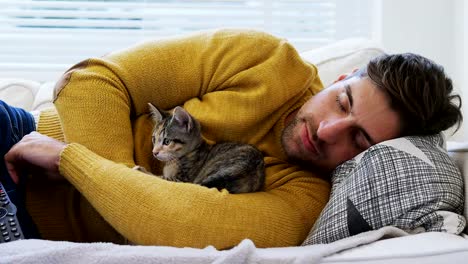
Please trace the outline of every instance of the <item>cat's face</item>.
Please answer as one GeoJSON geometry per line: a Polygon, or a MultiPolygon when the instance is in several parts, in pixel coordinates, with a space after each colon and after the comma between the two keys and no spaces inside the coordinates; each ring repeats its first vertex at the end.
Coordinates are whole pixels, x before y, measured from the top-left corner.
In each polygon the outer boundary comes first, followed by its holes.
{"type": "Polygon", "coordinates": [[[171,161],[185,155],[195,149],[201,143],[200,124],[186,111],[180,107],[176,107],[172,113],[165,112],[159,110],[151,104],[149,104],[150,109],[155,125],[152,136],[153,149],[152,152],[154,157],[162,161],[171,161]]]}

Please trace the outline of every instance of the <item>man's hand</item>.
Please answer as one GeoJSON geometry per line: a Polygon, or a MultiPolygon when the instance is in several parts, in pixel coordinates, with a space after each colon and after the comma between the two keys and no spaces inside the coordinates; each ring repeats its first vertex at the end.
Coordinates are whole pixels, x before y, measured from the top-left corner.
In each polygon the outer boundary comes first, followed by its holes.
{"type": "Polygon", "coordinates": [[[20,173],[29,172],[33,171],[42,173],[46,175],[51,179],[63,179],[59,172],[60,153],[66,146],[66,144],[36,132],[33,132],[23,137],[17,144],[15,144],[5,156],[6,167],[11,177],[15,183],[19,183],[19,177],[20,173]]]}

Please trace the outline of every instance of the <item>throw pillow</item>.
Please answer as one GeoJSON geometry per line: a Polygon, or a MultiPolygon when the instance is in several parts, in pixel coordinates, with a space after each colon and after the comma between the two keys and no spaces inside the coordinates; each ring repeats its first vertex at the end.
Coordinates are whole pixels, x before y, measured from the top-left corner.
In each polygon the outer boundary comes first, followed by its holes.
{"type": "Polygon", "coordinates": [[[439,135],[399,138],[376,144],[353,159],[344,163],[336,168],[332,176],[332,187],[330,199],[303,245],[328,243],[363,232],[378,229],[385,226],[394,226],[411,233],[426,231],[442,231],[459,234],[463,231],[467,220],[462,216],[464,203],[463,179],[460,172],[443,147],[444,143],[443,136],[439,135]]]}

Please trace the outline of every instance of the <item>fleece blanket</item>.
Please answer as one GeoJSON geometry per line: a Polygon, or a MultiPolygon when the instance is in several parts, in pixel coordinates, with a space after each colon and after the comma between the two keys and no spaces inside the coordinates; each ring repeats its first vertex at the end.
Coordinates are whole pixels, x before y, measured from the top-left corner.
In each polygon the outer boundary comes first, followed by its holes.
{"type": "Polygon", "coordinates": [[[188,263],[192,264],[221,263],[230,263],[234,264],[241,263],[319,263],[324,258],[338,252],[370,243],[381,239],[404,236],[409,234],[400,229],[393,227],[385,227],[380,229],[363,233],[327,244],[321,244],[298,247],[270,248],[257,248],[251,240],[246,239],[230,250],[218,250],[211,246],[203,249],[189,248],[180,248],[161,246],[146,246],[118,245],[110,243],[80,243],[40,240],[22,240],[0,244],[0,263],[48,263],[143,263],[188,263]]]}

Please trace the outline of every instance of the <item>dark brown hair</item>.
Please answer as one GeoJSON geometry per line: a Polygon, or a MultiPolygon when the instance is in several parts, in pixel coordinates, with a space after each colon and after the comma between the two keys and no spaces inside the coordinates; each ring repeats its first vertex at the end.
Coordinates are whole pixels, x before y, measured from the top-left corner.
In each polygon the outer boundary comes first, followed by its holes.
{"type": "Polygon", "coordinates": [[[361,74],[370,78],[376,86],[384,91],[389,96],[391,108],[397,112],[402,120],[400,136],[417,135],[425,135],[437,133],[447,129],[457,124],[456,132],[459,128],[463,119],[461,111],[461,97],[457,94],[452,94],[453,87],[451,79],[446,76],[443,67],[422,56],[410,53],[403,54],[387,55],[387,54],[379,56],[371,60],[361,74]]]}

